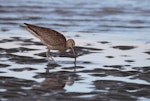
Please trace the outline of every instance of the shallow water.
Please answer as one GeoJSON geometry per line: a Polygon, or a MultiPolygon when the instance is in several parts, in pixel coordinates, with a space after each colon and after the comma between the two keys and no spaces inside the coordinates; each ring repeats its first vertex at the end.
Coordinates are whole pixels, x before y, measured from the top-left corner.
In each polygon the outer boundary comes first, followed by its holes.
{"type": "Polygon", "coordinates": [[[88,101],[94,101],[150,101],[150,45],[149,24],[150,20],[149,15],[149,0],[128,0],[124,1],[120,0],[107,0],[103,1],[93,0],[79,0],[75,2],[68,0],[44,0],[40,1],[34,0],[0,0],[0,74],[0,101],[46,101],[50,100],[57,101],[88,101]],[[66,37],[75,39],[76,45],[75,49],[77,54],[77,60],[75,65],[74,60],[69,49],[66,53],[60,53],[56,51],[52,51],[52,54],[57,64],[51,63],[49,65],[45,57],[46,47],[36,38],[35,38],[25,30],[18,26],[25,22],[30,23],[53,28],[63,33],[66,37]]]}
{"type": "Polygon", "coordinates": [[[17,0],[0,0],[0,24],[1,28],[0,29],[5,31],[13,29],[18,29],[19,25],[20,25],[25,22],[44,26],[59,30],[59,31],[74,32],[90,32],[94,33],[97,32],[111,32],[109,33],[116,32],[127,32],[132,34],[132,32],[149,32],[150,30],[150,5],[149,7],[150,1],[148,0],[124,0],[126,1],[118,0],[105,0],[101,1],[97,0],[77,0],[74,2],[70,0],[17,0]]]}

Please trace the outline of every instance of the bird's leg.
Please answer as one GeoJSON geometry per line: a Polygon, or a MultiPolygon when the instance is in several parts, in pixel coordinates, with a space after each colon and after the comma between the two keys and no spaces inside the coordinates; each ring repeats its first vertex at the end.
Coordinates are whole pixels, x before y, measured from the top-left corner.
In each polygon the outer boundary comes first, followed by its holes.
{"type": "Polygon", "coordinates": [[[47,60],[50,62],[51,60],[54,61],[55,61],[50,54],[50,49],[48,49],[48,51],[46,53],[47,60]]]}
{"type": "Polygon", "coordinates": [[[49,62],[50,62],[50,58],[49,60],[50,54],[49,55],[50,49],[48,49],[46,53],[46,57],[49,62]]]}

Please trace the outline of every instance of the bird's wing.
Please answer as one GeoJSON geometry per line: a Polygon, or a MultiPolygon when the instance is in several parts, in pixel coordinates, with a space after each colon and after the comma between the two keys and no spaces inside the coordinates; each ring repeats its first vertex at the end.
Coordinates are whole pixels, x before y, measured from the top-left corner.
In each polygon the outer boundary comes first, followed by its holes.
{"type": "Polygon", "coordinates": [[[29,24],[24,24],[26,25],[26,29],[30,32],[35,36],[39,38],[44,44],[49,45],[47,44],[54,46],[62,45],[66,45],[66,38],[60,33],[54,30],[48,28],[42,27],[37,26],[29,24]]]}

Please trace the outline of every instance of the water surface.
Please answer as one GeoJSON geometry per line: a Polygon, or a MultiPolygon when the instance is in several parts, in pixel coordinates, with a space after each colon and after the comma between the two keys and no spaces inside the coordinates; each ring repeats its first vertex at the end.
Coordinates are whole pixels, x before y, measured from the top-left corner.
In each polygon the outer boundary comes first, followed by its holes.
{"type": "Polygon", "coordinates": [[[150,1],[148,0],[124,0],[126,1],[118,0],[80,0],[75,1],[67,0],[15,0],[1,0],[0,3],[0,22],[1,30],[5,30],[18,29],[19,25],[25,22],[44,26],[56,29],[60,31],[73,32],[93,32],[91,33],[100,32],[119,32],[124,33],[122,32],[127,32],[132,34],[132,32],[149,32],[150,28],[150,17],[149,19],[150,13],[150,5],[149,7],[150,1]]]}

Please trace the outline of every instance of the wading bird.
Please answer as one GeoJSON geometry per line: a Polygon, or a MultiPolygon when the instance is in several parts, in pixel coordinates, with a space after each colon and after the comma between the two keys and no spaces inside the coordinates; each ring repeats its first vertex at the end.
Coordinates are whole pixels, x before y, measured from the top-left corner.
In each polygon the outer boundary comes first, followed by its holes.
{"type": "Polygon", "coordinates": [[[75,58],[76,61],[76,57],[75,57],[76,55],[74,50],[75,42],[73,39],[70,39],[66,40],[65,36],[58,32],[52,29],[47,28],[38,26],[25,23],[24,22],[25,26],[21,26],[25,28],[32,34],[36,37],[40,39],[43,44],[47,46],[48,52],[47,50],[46,54],[48,61],[50,61],[49,57],[50,58],[54,61],[54,60],[50,54],[50,50],[56,50],[63,51],[63,52],[67,50],[68,48],[72,48],[71,49],[75,58]]]}

